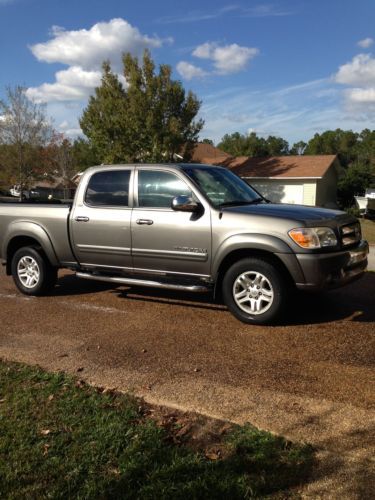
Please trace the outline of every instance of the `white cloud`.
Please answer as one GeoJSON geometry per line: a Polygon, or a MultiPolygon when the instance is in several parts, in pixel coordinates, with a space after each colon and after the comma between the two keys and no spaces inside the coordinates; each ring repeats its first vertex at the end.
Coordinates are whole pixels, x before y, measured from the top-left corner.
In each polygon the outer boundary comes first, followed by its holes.
{"type": "Polygon", "coordinates": [[[206,76],[207,74],[203,69],[199,67],[185,61],[180,61],[177,65],[176,67],[178,72],[184,79],[189,80],[193,79],[194,78],[202,78],[206,76]]]}
{"type": "Polygon", "coordinates": [[[351,62],[345,64],[340,67],[334,78],[335,82],[352,87],[345,89],[344,94],[346,107],[351,111],[363,112],[369,114],[373,114],[375,101],[375,59],[369,54],[359,54],[353,58],[351,62]]]}
{"type": "Polygon", "coordinates": [[[359,41],[358,41],[357,45],[361,47],[362,48],[369,48],[372,44],[373,46],[374,40],[372,38],[368,37],[359,41]]]}
{"type": "Polygon", "coordinates": [[[59,131],[69,138],[74,139],[78,136],[82,134],[82,130],[78,127],[71,124],[71,122],[64,120],[58,127],[59,131]]]}
{"type": "Polygon", "coordinates": [[[66,31],[62,27],[54,26],[51,31],[53,38],[47,42],[35,44],[29,48],[38,60],[49,63],[60,63],[73,66],[77,65],[87,69],[99,68],[103,61],[108,59],[116,64],[120,64],[122,52],[128,52],[138,55],[147,47],[160,47],[164,41],[157,37],[151,37],[141,34],[139,30],[131,25],[125,19],[116,18],[106,22],[101,22],[94,25],[89,29],[66,31]]]}
{"type": "Polygon", "coordinates": [[[353,58],[351,62],[345,64],[340,67],[334,78],[337,83],[349,85],[365,86],[366,87],[374,85],[375,87],[375,59],[369,54],[359,54],[353,58]]]}
{"type": "Polygon", "coordinates": [[[194,56],[203,59],[207,59],[211,60],[217,73],[222,74],[228,74],[238,72],[244,69],[250,60],[254,58],[260,51],[256,48],[241,46],[237,44],[233,44],[221,46],[214,42],[207,42],[195,48],[192,54],[194,56]]]}
{"type": "MultiPolygon", "coordinates": [[[[27,96],[37,102],[58,102],[79,101],[87,98],[100,83],[101,75],[101,65],[104,60],[109,60],[114,71],[120,71],[122,54],[126,51],[138,56],[142,53],[145,48],[152,48],[159,47],[164,43],[170,43],[172,39],[161,39],[157,36],[151,37],[142,34],[137,28],[132,26],[125,19],[118,18],[105,22],[100,22],[87,29],[68,31],[58,26],[53,26],[51,30],[52,39],[46,42],[36,44],[30,47],[31,51],[39,61],[64,64],[70,66],[66,69],[58,71],[55,75],[55,83],[44,83],[37,87],[27,89],[27,96]]],[[[125,79],[122,75],[118,75],[121,82],[126,85],[125,79]]]]}
{"type": "Polygon", "coordinates": [[[30,99],[36,102],[63,101],[67,101],[84,99],[91,93],[94,88],[100,84],[101,74],[100,70],[91,71],[87,71],[78,66],[72,66],[65,70],[58,71],[55,76],[57,80],[53,83],[45,83],[37,87],[32,87],[27,89],[26,94],[30,99]]]}
{"type": "Polygon", "coordinates": [[[345,92],[346,98],[353,103],[364,104],[375,103],[375,88],[355,88],[351,89],[347,89],[345,92]]]}
{"type": "Polygon", "coordinates": [[[292,14],[292,12],[280,10],[271,4],[261,4],[249,8],[234,4],[230,4],[220,8],[210,11],[196,11],[184,12],[180,15],[174,16],[167,16],[157,19],[160,24],[193,23],[204,21],[209,21],[228,16],[235,17],[257,18],[262,17],[274,17],[287,16],[292,14]]]}

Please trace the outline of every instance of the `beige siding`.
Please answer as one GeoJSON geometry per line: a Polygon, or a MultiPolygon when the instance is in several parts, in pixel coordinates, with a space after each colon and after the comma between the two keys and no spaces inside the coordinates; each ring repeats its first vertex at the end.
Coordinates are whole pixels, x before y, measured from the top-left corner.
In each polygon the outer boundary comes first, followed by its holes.
{"type": "Polygon", "coordinates": [[[337,185],[338,179],[337,168],[335,162],[329,169],[326,173],[323,178],[318,181],[317,190],[317,196],[316,205],[329,208],[334,208],[337,204],[337,185]]]}
{"type": "Polygon", "coordinates": [[[303,185],[303,204],[306,205],[314,206],[316,203],[316,181],[311,181],[313,182],[305,182],[303,185]]]}

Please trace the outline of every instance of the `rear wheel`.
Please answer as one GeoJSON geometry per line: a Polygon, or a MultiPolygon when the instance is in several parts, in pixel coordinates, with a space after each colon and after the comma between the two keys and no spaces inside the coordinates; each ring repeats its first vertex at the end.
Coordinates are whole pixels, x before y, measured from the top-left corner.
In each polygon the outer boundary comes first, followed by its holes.
{"type": "Polygon", "coordinates": [[[223,284],[223,299],[228,308],[237,318],[243,322],[251,324],[268,324],[273,322],[283,311],[288,291],[287,283],[282,274],[273,263],[267,260],[259,258],[245,258],[232,265],[227,271],[224,277],[223,284]]]}
{"type": "Polygon", "coordinates": [[[33,247],[24,247],[16,251],[13,257],[11,266],[13,279],[17,287],[23,294],[30,295],[41,295],[45,294],[52,289],[56,282],[57,278],[57,269],[50,265],[50,264],[40,249],[33,247]]]}

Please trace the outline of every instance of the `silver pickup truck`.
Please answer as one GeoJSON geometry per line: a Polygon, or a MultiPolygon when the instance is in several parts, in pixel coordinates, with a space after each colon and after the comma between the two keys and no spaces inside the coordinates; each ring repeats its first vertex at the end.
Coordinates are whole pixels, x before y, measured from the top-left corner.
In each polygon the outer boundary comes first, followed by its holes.
{"type": "Polygon", "coordinates": [[[0,257],[8,275],[12,275],[19,290],[26,295],[40,295],[49,292],[56,282],[58,268],[73,269],[79,278],[122,284],[164,288],[180,291],[220,293],[229,310],[241,321],[252,324],[270,323],[284,310],[292,289],[319,290],[343,285],[361,276],[367,268],[368,243],[361,239],[361,230],[357,219],[343,212],[319,208],[271,203],[228,169],[200,164],[170,164],[164,165],[112,165],[89,168],[83,175],[72,206],[19,203],[0,204],[0,257]]]}

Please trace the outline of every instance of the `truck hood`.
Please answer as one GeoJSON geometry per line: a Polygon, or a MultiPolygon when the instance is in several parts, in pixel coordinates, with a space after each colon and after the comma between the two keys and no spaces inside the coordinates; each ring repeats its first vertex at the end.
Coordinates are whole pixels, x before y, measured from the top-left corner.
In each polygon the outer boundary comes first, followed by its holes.
{"type": "Polygon", "coordinates": [[[313,223],[319,223],[322,221],[334,221],[339,224],[356,221],[356,219],[343,211],[315,207],[311,207],[300,205],[285,204],[265,203],[258,203],[260,204],[255,204],[227,207],[223,207],[221,211],[224,213],[231,213],[255,215],[293,220],[308,224],[313,223]]]}

